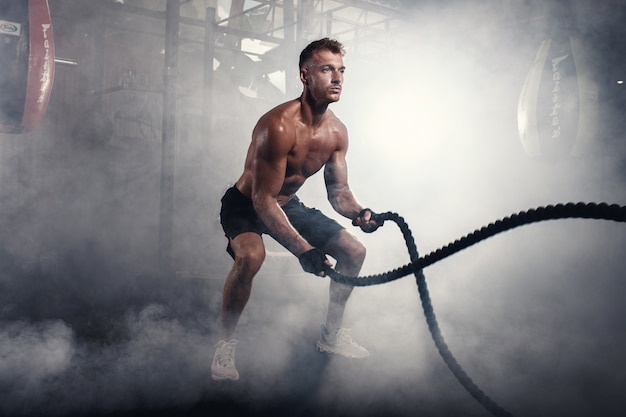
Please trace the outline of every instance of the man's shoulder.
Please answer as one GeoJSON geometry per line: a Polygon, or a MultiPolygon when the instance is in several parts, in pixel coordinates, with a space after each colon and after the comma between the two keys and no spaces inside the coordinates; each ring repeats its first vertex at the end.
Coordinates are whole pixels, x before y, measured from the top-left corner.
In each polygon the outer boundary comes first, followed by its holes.
{"type": "Polygon", "coordinates": [[[273,108],[260,117],[254,129],[253,134],[253,138],[270,138],[272,142],[279,141],[285,144],[289,143],[295,139],[295,127],[297,123],[298,103],[294,103],[293,100],[281,104],[273,108]]]}
{"type": "Polygon", "coordinates": [[[345,126],[341,120],[335,114],[332,110],[328,109],[327,108],[326,114],[327,112],[327,118],[328,122],[333,124],[336,125],[345,126]]]}
{"type": "Polygon", "coordinates": [[[332,132],[335,132],[343,136],[347,135],[347,128],[345,124],[331,111],[327,109],[327,116],[326,121],[327,125],[332,132]]]}
{"type": "Polygon", "coordinates": [[[274,107],[264,114],[263,118],[273,118],[278,117],[280,118],[292,116],[299,110],[301,103],[297,100],[289,100],[278,105],[274,107]]]}

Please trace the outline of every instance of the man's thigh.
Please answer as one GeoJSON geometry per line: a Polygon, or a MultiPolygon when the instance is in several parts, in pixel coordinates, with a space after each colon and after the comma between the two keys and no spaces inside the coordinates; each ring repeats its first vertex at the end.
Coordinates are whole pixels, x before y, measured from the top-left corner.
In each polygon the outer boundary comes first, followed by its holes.
{"type": "Polygon", "coordinates": [[[314,208],[307,207],[299,201],[292,201],[286,205],[283,209],[293,227],[298,231],[303,238],[313,246],[321,249],[340,231],[344,229],[339,223],[323,214],[322,212],[314,208]]]}

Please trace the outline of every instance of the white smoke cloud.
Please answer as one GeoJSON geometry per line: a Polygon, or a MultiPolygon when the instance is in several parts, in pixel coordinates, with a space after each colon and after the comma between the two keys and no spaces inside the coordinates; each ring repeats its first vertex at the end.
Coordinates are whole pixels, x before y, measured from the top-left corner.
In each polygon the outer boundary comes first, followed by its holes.
{"type": "MultiPolygon", "coordinates": [[[[0,324],[0,415],[168,414],[211,415],[219,408],[234,415],[376,415],[483,416],[488,414],[456,381],[434,349],[412,276],[381,286],[356,289],[344,322],[373,355],[361,362],[323,356],[313,350],[326,312],[327,280],[303,274],[296,260],[267,238],[270,255],[255,281],[252,296],[238,327],[237,363],[242,379],[236,384],[214,383],[210,378],[210,363],[217,338],[222,284],[231,263],[216,216],[222,191],[239,175],[253,122],[269,107],[220,91],[224,104],[216,109],[217,126],[206,165],[187,163],[179,153],[179,173],[199,172],[197,188],[180,191],[177,209],[194,216],[176,218],[181,228],[211,232],[198,265],[209,269],[205,275],[159,278],[144,262],[156,244],[158,179],[153,148],[127,153],[116,147],[98,153],[60,141],[21,156],[41,161],[47,175],[36,199],[23,171],[15,182],[5,167],[2,179],[10,195],[3,200],[3,213],[18,213],[9,222],[15,239],[4,238],[0,283],[3,320],[0,324]],[[133,160],[145,166],[143,183],[107,183],[110,167],[118,180],[133,160]],[[122,189],[129,193],[114,204],[103,203],[100,195],[119,195],[122,189]],[[194,200],[194,191],[203,189],[211,198],[194,200]],[[55,166],[70,154],[75,160],[55,166]],[[34,263],[31,254],[46,252],[34,263]]],[[[350,131],[349,169],[351,186],[361,202],[375,210],[400,212],[411,227],[422,256],[496,219],[530,207],[567,201],[606,201],[624,205],[623,145],[582,158],[548,162],[527,158],[518,140],[516,122],[517,98],[543,33],[529,33],[529,15],[513,16],[489,2],[450,2],[448,7],[421,8],[408,25],[391,34],[386,58],[373,61],[355,51],[348,54],[344,97],[332,108],[350,131]]],[[[479,387],[514,415],[619,415],[624,371],[623,279],[625,236],[622,224],[588,220],[564,220],[531,225],[490,238],[425,270],[435,312],[451,351],[479,387]]],[[[409,262],[401,236],[393,223],[368,236],[339,219],[369,248],[363,274],[378,273],[409,262]]],[[[336,218],[327,202],[319,174],[302,188],[301,199],[336,218]]],[[[16,161],[18,144],[2,146],[3,161],[16,161]]],[[[620,144],[624,134],[607,123],[605,135],[620,144]]],[[[198,251],[195,240],[183,233],[183,251],[198,251]]],[[[601,24],[595,18],[585,31],[593,34],[601,24]]],[[[185,112],[198,104],[180,99],[185,112]]],[[[285,62],[297,63],[295,56],[284,56],[285,62]]]]}

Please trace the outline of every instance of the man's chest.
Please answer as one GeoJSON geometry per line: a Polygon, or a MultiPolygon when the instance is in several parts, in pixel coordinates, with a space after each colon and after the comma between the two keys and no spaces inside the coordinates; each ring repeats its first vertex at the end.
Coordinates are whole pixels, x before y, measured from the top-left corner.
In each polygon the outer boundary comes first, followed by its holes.
{"type": "Polygon", "coordinates": [[[291,173],[308,177],[320,170],[326,163],[336,148],[332,135],[327,134],[323,135],[318,134],[307,137],[302,137],[297,139],[287,159],[287,174],[291,173]]]}

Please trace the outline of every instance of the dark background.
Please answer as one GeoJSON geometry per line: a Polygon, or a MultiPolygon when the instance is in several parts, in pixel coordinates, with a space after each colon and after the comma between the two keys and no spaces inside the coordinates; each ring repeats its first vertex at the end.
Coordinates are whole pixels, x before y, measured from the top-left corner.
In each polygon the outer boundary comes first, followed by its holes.
{"type": "MultiPolygon", "coordinates": [[[[220,196],[238,177],[254,122],[269,108],[298,94],[297,53],[310,40],[326,34],[314,28],[301,32],[291,52],[268,41],[252,43],[262,51],[276,48],[256,65],[242,42],[218,36],[212,86],[204,90],[204,34],[201,27],[181,23],[177,95],[171,269],[164,270],[159,238],[163,127],[164,1],[50,0],[57,56],[77,61],[74,67],[58,65],[46,118],[34,132],[0,135],[0,416],[122,415],[489,416],[452,376],[432,344],[411,276],[383,286],[356,289],[345,322],[373,355],[362,362],[326,357],[313,350],[326,309],[327,281],[303,273],[296,260],[268,238],[268,256],[239,327],[237,361],[241,381],[219,384],[210,379],[210,365],[217,336],[222,284],[230,265],[218,217],[220,196]],[[208,126],[202,109],[208,93],[214,105],[208,126]]],[[[626,205],[625,86],[617,81],[626,79],[625,7],[622,1],[477,1],[345,2],[351,6],[334,18],[359,22],[359,12],[375,4],[390,10],[388,26],[342,31],[338,22],[331,34],[346,43],[346,85],[341,102],[331,107],[351,131],[350,183],[360,201],[378,211],[399,211],[410,225],[423,255],[499,218],[535,206],[584,200],[626,205]],[[582,153],[530,158],[521,145],[517,129],[517,100],[541,42],[562,30],[581,40],[590,59],[584,63],[597,90],[597,122],[589,145],[582,153]]],[[[426,269],[435,311],[450,349],[477,385],[507,411],[520,416],[622,416],[626,383],[624,315],[626,226],[600,220],[565,220],[535,224],[499,235],[426,269]]],[[[364,274],[381,272],[409,262],[400,234],[389,224],[372,236],[350,229],[369,247],[364,274]]],[[[300,193],[304,201],[332,214],[318,175],[300,193]]],[[[202,21],[207,0],[181,3],[181,16],[202,21]]],[[[218,20],[230,15],[232,2],[218,1],[218,20]]],[[[262,2],[248,1],[245,10],[262,2]]]]}

